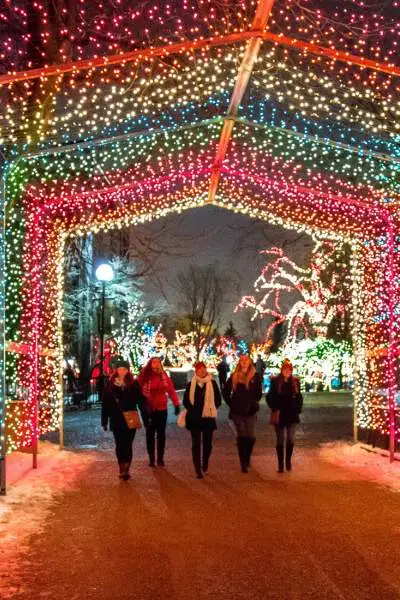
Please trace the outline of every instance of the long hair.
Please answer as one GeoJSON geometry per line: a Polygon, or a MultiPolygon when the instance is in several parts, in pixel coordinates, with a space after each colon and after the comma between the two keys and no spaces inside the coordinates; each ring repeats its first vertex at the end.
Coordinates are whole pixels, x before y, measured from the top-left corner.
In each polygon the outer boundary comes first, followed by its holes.
{"type": "Polygon", "coordinates": [[[164,369],[160,358],[158,357],[152,357],[142,369],[140,375],[140,379],[142,384],[143,384],[147,383],[150,379],[153,373],[152,368],[152,361],[155,359],[159,360],[161,364],[162,370],[164,373],[164,369]]]}
{"type": "Polygon", "coordinates": [[[248,390],[250,382],[253,378],[256,372],[253,362],[250,362],[249,366],[244,374],[240,368],[240,363],[237,364],[235,369],[232,375],[233,390],[235,391],[238,383],[243,383],[248,390]]]}
{"type": "MultiPolygon", "coordinates": [[[[129,387],[133,385],[134,383],[134,378],[131,372],[132,371],[128,371],[125,376],[124,379],[124,383],[125,387],[129,387]]],[[[114,370],[110,378],[109,377],[108,387],[111,388],[111,386],[115,384],[114,383],[115,379],[117,379],[118,375],[117,370],[114,370]]]]}
{"type": "MultiPolygon", "coordinates": [[[[291,385],[293,394],[298,394],[300,391],[300,383],[299,379],[291,374],[288,379],[291,385]]],[[[279,394],[282,393],[283,386],[284,382],[284,378],[281,372],[276,378],[277,384],[277,390],[279,394]]]]}

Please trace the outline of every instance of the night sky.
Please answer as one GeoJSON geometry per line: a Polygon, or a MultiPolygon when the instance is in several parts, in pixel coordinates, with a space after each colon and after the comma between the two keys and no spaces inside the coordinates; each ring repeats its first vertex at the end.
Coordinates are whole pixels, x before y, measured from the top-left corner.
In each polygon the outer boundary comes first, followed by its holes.
{"type": "MultiPolygon", "coordinates": [[[[145,280],[143,289],[148,302],[154,302],[163,295],[172,314],[177,308],[177,294],[174,282],[178,273],[191,264],[205,265],[214,264],[229,277],[231,288],[222,316],[221,329],[233,318],[236,327],[241,329],[241,317],[233,316],[233,310],[243,294],[253,294],[253,285],[264,262],[258,251],[271,247],[284,244],[287,254],[299,264],[303,265],[307,262],[310,250],[310,238],[306,235],[290,230],[212,206],[207,206],[186,211],[180,215],[172,215],[166,218],[166,224],[159,221],[137,228],[138,234],[143,230],[148,234],[152,229],[156,231],[163,225],[167,225],[167,234],[173,244],[178,248],[177,252],[178,256],[162,258],[158,264],[157,277],[145,280]]],[[[135,228],[130,234],[135,236],[135,228]]]]}

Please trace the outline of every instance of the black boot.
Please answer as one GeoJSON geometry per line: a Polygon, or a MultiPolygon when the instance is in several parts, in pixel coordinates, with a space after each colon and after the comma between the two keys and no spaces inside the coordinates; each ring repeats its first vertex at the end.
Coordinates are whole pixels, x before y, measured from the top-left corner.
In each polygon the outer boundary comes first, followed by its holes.
{"type": "Polygon", "coordinates": [[[246,451],[247,449],[247,456],[246,454],[247,462],[247,467],[251,467],[251,458],[253,450],[256,440],[256,438],[246,438],[247,444],[246,451]]]}
{"type": "Polygon", "coordinates": [[[165,466],[164,458],[165,448],[165,434],[161,436],[159,432],[157,439],[157,465],[163,467],[165,466]]]}
{"type": "Polygon", "coordinates": [[[130,470],[130,462],[125,462],[127,463],[123,463],[123,472],[122,479],[126,481],[130,479],[129,468],[130,470]]]}
{"type": "Polygon", "coordinates": [[[283,473],[284,471],[284,446],[282,445],[278,445],[276,446],[276,450],[278,461],[278,473],[283,473]]]}
{"type": "Polygon", "coordinates": [[[193,463],[195,470],[197,480],[198,479],[202,479],[203,477],[202,471],[201,469],[200,448],[192,444],[192,457],[193,463]]]}
{"type": "Polygon", "coordinates": [[[286,448],[286,469],[287,471],[291,471],[292,467],[291,461],[293,452],[294,444],[292,443],[287,443],[286,448]]]}
{"type": "Polygon", "coordinates": [[[207,444],[205,444],[203,440],[203,444],[202,465],[202,469],[203,473],[208,473],[209,461],[212,451],[212,443],[207,444]]]}
{"type": "Polygon", "coordinates": [[[155,441],[154,436],[149,430],[149,428],[147,428],[146,435],[146,442],[147,450],[149,458],[149,466],[154,468],[155,464],[155,441]]]}
{"type": "Polygon", "coordinates": [[[242,437],[238,437],[237,440],[237,445],[241,468],[242,473],[248,473],[247,462],[247,438],[242,437]]]}

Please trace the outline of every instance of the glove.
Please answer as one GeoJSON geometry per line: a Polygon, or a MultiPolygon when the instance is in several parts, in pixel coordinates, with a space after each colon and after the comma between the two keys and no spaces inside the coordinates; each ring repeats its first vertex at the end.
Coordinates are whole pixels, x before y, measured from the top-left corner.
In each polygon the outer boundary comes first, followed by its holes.
{"type": "Polygon", "coordinates": [[[180,406],[178,405],[176,406],[175,407],[175,416],[178,416],[180,412],[180,406]]]}

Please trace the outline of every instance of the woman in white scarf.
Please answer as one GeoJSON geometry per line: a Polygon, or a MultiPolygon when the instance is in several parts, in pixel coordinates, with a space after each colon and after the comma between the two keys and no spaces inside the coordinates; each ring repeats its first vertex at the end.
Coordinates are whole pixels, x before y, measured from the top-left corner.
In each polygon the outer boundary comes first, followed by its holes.
{"type": "Polygon", "coordinates": [[[194,367],[195,369],[195,374],[190,383],[187,384],[183,400],[183,404],[187,411],[186,416],[186,428],[190,431],[192,439],[192,454],[193,462],[197,478],[202,479],[204,474],[208,469],[209,460],[212,450],[212,440],[214,431],[217,427],[216,422],[217,410],[221,403],[221,396],[219,388],[215,381],[207,371],[206,365],[202,362],[197,362],[194,367]]]}

